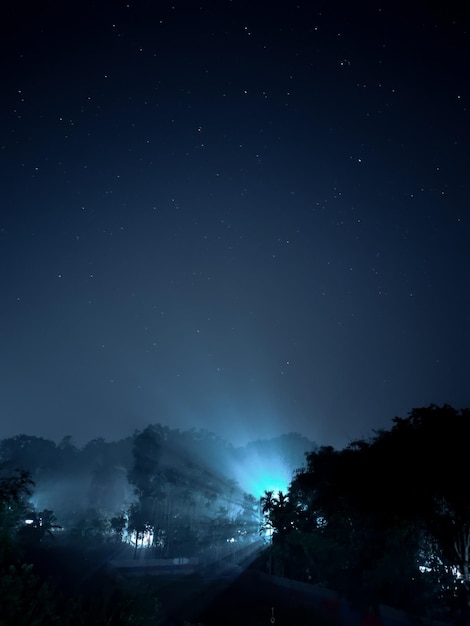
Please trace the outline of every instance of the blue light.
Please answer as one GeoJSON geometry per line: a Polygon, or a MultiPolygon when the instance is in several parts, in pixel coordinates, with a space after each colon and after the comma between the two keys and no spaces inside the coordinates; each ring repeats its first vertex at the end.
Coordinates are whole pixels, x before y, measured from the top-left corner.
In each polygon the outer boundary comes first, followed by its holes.
{"type": "Polygon", "coordinates": [[[243,463],[231,469],[233,476],[243,490],[252,495],[258,499],[262,497],[266,491],[273,491],[276,495],[280,490],[285,494],[292,479],[292,469],[288,467],[283,461],[280,455],[270,454],[262,457],[255,453],[251,453],[245,458],[243,463]]]}

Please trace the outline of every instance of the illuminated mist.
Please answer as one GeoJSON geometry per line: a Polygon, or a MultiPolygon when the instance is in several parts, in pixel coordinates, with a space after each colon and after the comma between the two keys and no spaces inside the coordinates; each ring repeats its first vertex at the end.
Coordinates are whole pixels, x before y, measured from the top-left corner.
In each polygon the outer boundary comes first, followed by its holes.
{"type": "Polygon", "coordinates": [[[292,472],[295,468],[287,465],[280,453],[272,452],[267,455],[263,455],[255,450],[249,450],[246,455],[242,463],[237,463],[232,466],[227,468],[228,473],[232,475],[244,491],[260,499],[266,490],[277,492],[281,491],[286,492],[292,478],[292,472]]]}

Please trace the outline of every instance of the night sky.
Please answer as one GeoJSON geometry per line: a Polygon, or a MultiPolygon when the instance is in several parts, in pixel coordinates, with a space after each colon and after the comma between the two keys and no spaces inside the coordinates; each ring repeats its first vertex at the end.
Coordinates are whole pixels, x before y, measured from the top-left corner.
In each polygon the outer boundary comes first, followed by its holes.
{"type": "Polygon", "coordinates": [[[447,403],[461,409],[470,405],[470,146],[470,26],[458,2],[276,2],[228,0],[183,2],[107,1],[20,3],[1,9],[0,336],[1,400],[0,438],[26,433],[58,440],[69,433],[79,445],[99,435],[113,441],[155,422],[178,428],[206,428],[236,444],[295,430],[320,444],[339,446],[391,425],[394,416],[406,417],[413,407],[447,403]]]}

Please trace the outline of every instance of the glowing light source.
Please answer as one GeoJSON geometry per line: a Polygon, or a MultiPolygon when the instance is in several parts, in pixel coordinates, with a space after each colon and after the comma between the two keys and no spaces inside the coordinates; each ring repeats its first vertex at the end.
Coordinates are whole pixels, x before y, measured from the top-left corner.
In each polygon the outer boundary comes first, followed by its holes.
{"type": "Polygon", "coordinates": [[[286,494],[292,477],[292,471],[283,460],[280,455],[271,454],[263,456],[253,453],[244,458],[244,463],[230,469],[233,475],[244,491],[254,496],[258,499],[262,497],[266,491],[271,491],[276,495],[281,491],[286,494]]]}

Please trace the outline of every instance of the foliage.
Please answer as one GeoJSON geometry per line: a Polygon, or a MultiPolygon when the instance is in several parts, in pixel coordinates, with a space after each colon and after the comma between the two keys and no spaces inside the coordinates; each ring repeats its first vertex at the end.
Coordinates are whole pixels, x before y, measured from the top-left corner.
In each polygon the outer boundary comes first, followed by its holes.
{"type": "Polygon", "coordinates": [[[309,452],[306,467],[296,473],[286,496],[275,498],[271,492],[264,495],[263,508],[273,532],[272,542],[273,554],[288,564],[296,577],[331,586],[363,604],[381,601],[417,612],[425,611],[427,606],[440,604],[443,614],[461,591],[466,590],[466,604],[469,598],[470,538],[470,494],[462,485],[461,477],[467,475],[467,436],[470,417],[470,410],[457,411],[451,407],[432,405],[426,408],[414,409],[406,419],[394,418],[391,430],[378,432],[369,440],[358,440],[339,451],[327,446],[309,452]]]}
{"type": "Polygon", "coordinates": [[[40,437],[30,436],[24,434],[20,434],[0,441],[0,459],[5,466],[14,467],[21,467],[24,471],[28,471],[35,479],[42,473],[57,466],[59,459],[59,452],[54,442],[40,437]]]}
{"type": "Polygon", "coordinates": [[[29,523],[21,526],[18,531],[19,538],[28,543],[39,543],[44,540],[45,537],[54,537],[53,530],[62,528],[63,527],[56,523],[56,517],[53,511],[46,509],[45,510],[28,512],[27,518],[29,523]]]}
{"type": "Polygon", "coordinates": [[[160,475],[159,471],[161,451],[161,434],[156,426],[149,426],[141,432],[135,434],[133,445],[133,463],[132,467],[128,473],[128,480],[134,487],[141,500],[157,496],[160,492],[160,475]]]}
{"type": "Polygon", "coordinates": [[[34,483],[29,472],[22,469],[8,470],[4,468],[0,467],[0,506],[2,511],[6,510],[13,506],[23,504],[31,494],[34,483]]]}
{"type": "Polygon", "coordinates": [[[2,571],[0,577],[0,626],[46,626],[63,623],[57,615],[53,591],[50,585],[39,578],[34,574],[32,565],[11,565],[2,571]]]}
{"type": "MultiPolygon", "coordinates": [[[[230,540],[244,542],[258,530],[260,507],[264,516],[263,528],[271,537],[265,556],[268,571],[330,586],[361,605],[382,601],[419,613],[431,605],[437,618],[462,596],[467,605],[470,595],[470,494],[461,484],[467,473],[467,436],[470,411],[433,406],[413,410],[407,418],[394,418],[391,429],[376,432],[370,439],[351,442],[344,450],[311,446],[304,466],[294,474],[288,492],[266,491],[260,502],[222,472],[225,457],[242,461],[249,451],[236,450],[207,431],[175,431],[157,424],[136,432],[133,437],[112,444],[98,438],[79,451],[67,437],[57,445],[41,438],[21,435],[0,442],[0,565],[3,575],[0,600],[7,587],[12,589],[10,614],[34,593],[47,616],[55,602],[49,584],[20,561],[18,537],[40,548],[57,524],[51,508],[30,506],[34,483],[40,482],[38,501],[46,493],[63,507],[60,517],[80,530],[81,543],[122,541],[126,530],[134,530],[141,544],[145,532],[152,528],[155,554],[165,556],[189,556],[191,551],[220,553],[230,540]],[[32,521],[27,528],[23,523],[27,512],[32,521]]],[[[130,623],[139,623],[136,606],[143,600],[136,591],[123,590],[108,581],[99,593],[102,622],[121,624],[128,606],[130,623]]],[[[94,615],[78,602],[74,617],[57,605],[54,609],[64,624],[93,623],[94,615]]],[[[306,442],[293,435],[284,442],[294,457],[306,442]]],[[[274,440],[251,443],[252,450],[273,450],[274,440]]]]}
{"type": "Polygon", "coordinates": [[[30,473],[24,470],[8,470],[3,467],[0,470],[0,567],[5,567],[5,565],[14,561],[16,552],[15,539],[17,530],[29,506],[28,500],[32,492],[33,482],[31,478],[30,473]]]}
{"type": "Polygon", "coordinates": [[[114,535],[116,541],[118,542],[122,541],[125,529],[126,529],[128,522],[126,515],[122,514],[114,516],[110,520],[110,527],[114,535]]]}

